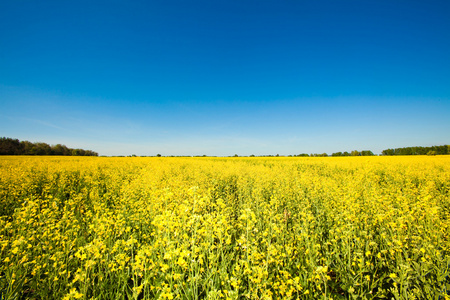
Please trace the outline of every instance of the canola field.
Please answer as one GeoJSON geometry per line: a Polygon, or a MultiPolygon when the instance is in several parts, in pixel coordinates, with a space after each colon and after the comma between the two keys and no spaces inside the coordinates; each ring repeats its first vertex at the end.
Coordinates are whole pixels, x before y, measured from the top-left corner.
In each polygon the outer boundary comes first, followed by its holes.
{"type": "Polygon", "coordinates": [[[450,299],[450,156],[292,158],[288,157],[258,158],[191,158],[21,157],[0,157],[0,299],[450,299]]]}

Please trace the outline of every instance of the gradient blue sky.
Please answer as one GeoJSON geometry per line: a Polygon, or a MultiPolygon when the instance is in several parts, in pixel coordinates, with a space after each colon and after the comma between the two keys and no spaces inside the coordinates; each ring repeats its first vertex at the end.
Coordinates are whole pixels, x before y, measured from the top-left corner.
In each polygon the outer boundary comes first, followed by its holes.
{"type": "Polygon", "coordinates": [[[450,144],[450,1],[243,1],[46,1],[0,1],[0,136],[94,150],[101,155],[227,155],[320,153],[369,149],[378,154],[385,148],[450,144]]]}

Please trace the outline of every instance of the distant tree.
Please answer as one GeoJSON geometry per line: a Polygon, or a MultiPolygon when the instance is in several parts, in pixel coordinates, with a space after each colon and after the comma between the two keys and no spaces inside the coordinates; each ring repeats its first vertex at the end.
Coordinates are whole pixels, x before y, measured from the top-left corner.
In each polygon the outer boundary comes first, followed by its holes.
{"type": "MultiPolygon", "coordinates": [[[[28,141],[20,141],[17,139],[2,137],[4,138],[0,138],[0,155],[72,155],[74,150],[66,147],[66,146],[59,144],[51,146],[46,143],[38,142],[40,143],[32,143],[28,141]]],[[[77,155],[83,155],[98,156],[98,153],[94,152],[90,150],[76,149],[77,155]]]]}
{"type": "Polygon", "coordinates": [[[17,139],[13,139],[4,137],[0,139],[0,155],[17,155],[21,154],[21,145],[19,140],[17,139]]]}
{"type": "Polygon", "coordinates": [[[374,156],[373,152],[369,150],[363,150],[362,152],[361,150],[361,155],[364,156],[374,156]]]}
{"type": "Polygon", "coordinates": [[[68,148],[64,145],[58,144],[57,145],[51,146],[51,151],[53,155],[67,155],[69,151],[68,152],[68,148]]]}
{"type": "Polygon", "coordinates": [[[341,152],[336,152],[331,154],[333,155],[331,156],[336,157],[343,156],[343,153],[341,152]]]}
{"type": "Polygon", "coordinates": [[[158,154],[155,156],[160,157],[161,157],[161,154],[158,154]]]}
{"type": "Polygon", "coordinates": [[[22,154],[25,155],[34,155],[33,151],[34,145],[34,144],[28,141],[23,141],[21,142],[22,154]]]}
{"type": "Polygon", "coordinates": [[[382,155],[389,155],[391,156],[395,154],[395,153],[394,149],[387,149],[382,151],[382,155]]]}
{"type": "Polygon", "coordinates": [[[51,155],[51,148],[48,144],[40,142],[41,143],[35,143],[36,149],[36,155],[51,155]]]}
{"type": "Polygon", "coordinates": [[[98,156],[98,153],[90,150],[84,150],[86,151],[85,155],[88,156],[98,156]]]}
{"type": "Polygon", "coordinates": [[[441,155],[450,154],[450,145],[440,145],[442,146],[421,147],[417,146],[413,147],[407,147],[391,149],[386,149],[382,151],[382,155],[425,155],[433,151],[435,152],[435,155],[441,155]]]}
{"type": "Polygon", "coordinates": [[[433,145],[432,150],[436,151],[437,156],[438,155],[441,155],[448,154],[448,145],[444,145],[440,146],[434,146],[433,145]]]}
{"type": "Polygon", "coordinates": [[[355,150],[354,149],[351,153],[351,156],[360,156],[361,154],[359,151],[355,150]]]}

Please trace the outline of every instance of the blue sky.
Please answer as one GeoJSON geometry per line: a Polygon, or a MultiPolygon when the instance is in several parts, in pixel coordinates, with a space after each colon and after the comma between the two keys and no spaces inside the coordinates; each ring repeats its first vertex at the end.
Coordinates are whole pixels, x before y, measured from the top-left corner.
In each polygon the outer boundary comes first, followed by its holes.
{"type": "Polygon", "coordinates": [[[210,1],[20,1],[0,1],[0,136],[94,150],[101,155],[227,155],[320,153],[369,149],[378,154],[385,148],[450,144],[450,1],[210,1]]]}

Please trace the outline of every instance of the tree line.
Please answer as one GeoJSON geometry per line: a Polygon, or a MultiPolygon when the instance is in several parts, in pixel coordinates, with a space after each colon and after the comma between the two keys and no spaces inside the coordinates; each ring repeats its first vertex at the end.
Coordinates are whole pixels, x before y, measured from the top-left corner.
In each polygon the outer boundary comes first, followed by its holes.
{"type": "Polygon", "coordinates": [[[422,146],[408,147],[391,149],[387,149],[382,151],[382,155],[443,155],[450,154],[450,145],[440,145],[442,146],[420,147],[422,146]]]}
{"type": "Polygon", "coordinates": [[[360,151],[356,150],[354,150],[350,152],[344,151],[346,152],[336,152],[331,155],[332,156],[373,156],[375,155],[372,151],[368,150],[364,150],[360,151]]]}
{"type": "Polygon", "coordinates": [[[98,156],[98,153],[90,150],[79,149],[75,149],[69,148],[64,145],[59,144],[55,145],[49,145],[49,144],[40,142],[34,143],[27,141],[20,141],[17,139],[2,137],[0,140],[0,155],[50,155],[73,156],[98,156]]]}
{"type": "MultiPolygon", "coordinates": [[[[422,146],[408,147],[399,148],[391,149],[387,149],[382,151],[381,155],[385,156],[400,155],[446,155],[450,154],[450,145],[440,145],[442,146],[420,147],[422,146]]],[[[330,156],[334,157],[347,156],[375,156],[376,154],[369,150],[364,150],[360,151],[354,150],[350,152],[336,152],[329,155],[326,153],[312,153],[310,154],[304,153],[296,155],[287,155],[290,157],[326,157],[330,156]]],[[[276,155],[263,155],[260,157],[270,157],[279,156],[278,154],[276,155]]],[[[254,157],[256,155],[250,155],[250,157],[254,157]]],[[[239,156],[236,153],[235,157],[239,156]]]]}
{"type": "MultiPolygon", "coordinates": [[[[450,145],[440,145],[442,146],[420,147],[422,146],[408,147],[399,148],[391,149],[386,149],[382,151],[381,155],[385,156],[400,155],[445,155],[450,154],[450,145]]],[[[375,155],[372,151],[368,150],[364,150],[360,151],[354,150],[350,152],[335,152],[330,156],[373,156],[375,155]]],[[[325,153],[321,154],[314,154],[308,155],[311,156],[329,156],[325,153]]],[[[307,154],[301,154],[300,156],[308,156],[307,154]]]]}
{"type": "MultiPolygon", "coordinates": [[[[98,153],[90,150],[78,149],[69,148],[62,144],[52,145],[40,142],[34,143],[27,141],[20,141],[17,139],[2,137],[0,139],[0,155],[50,155],[73,156],[98,156],[98,153]]],[[[397,148],[393,149],[386,149],[382,151],[381,155],[387,156],[398,155],[446,155],[450,154],[450,145],[440,145],[442,146],[421,147],[421,146],[397,148]]],[[[334,157],[339,156],[374,156],[375,154],[369,150],[354,150],[350,152],[335,152],[330,155],[334,157]]],[[[331,156],[326,153],[318,154],[314,153],[310,154],[303,153],[296,155],[290,155],[288,156],[301,157],[324,157],[331,156]]],[[[279,156],[278,154],[276,155],[262,155],[262,157],[268,157],[279,156]]],[[[256,155],[251,155],[249,156],[253,157],[256,155]]],[[[161,157],[161,154],[156,155],[161,157]]],[[[235,154],[236,158],[239,155],[235,154]]]]}

